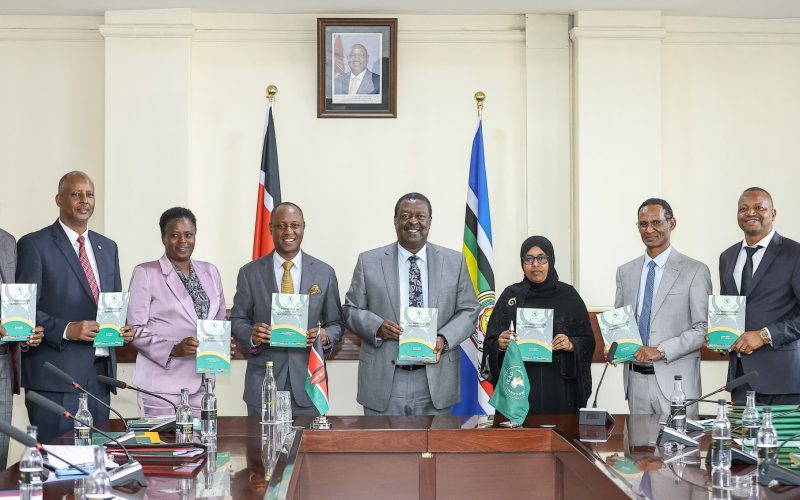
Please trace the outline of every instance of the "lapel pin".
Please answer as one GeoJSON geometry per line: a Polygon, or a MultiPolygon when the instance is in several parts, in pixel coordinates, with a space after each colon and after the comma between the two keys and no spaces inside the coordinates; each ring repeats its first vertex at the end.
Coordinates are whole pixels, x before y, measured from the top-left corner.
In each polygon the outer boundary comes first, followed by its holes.
{"type": "Polygon", "coordinates": [[[97,250],[102,250],[102,246],[98,244],[97,248],[99,249],[97,250]]]}

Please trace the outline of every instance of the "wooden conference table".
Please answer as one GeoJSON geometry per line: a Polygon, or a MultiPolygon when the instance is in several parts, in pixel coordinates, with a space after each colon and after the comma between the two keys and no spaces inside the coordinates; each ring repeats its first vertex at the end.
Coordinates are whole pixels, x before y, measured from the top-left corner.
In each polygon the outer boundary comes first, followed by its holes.
{"type": "MultiPolygon", "coordinates": [[[[220,417],[216,467],[200,466],[193,476],[148,477],[149,487],[131,493],[131,498],[243,498],[344,499],[377,498],[408,499],[489,498],[594,499],[651,498],[658,499],[709,498],[708,474],[699,457],[706,449],[688,455],[672,454],[655,446],[659,419],[648,416],[617,416],[614,427],[579,426],[575,415],[529,417],[522,428],[481,428],[487,417],[329,417],[332,430],[309,430],[310,418],[297,418],[295,440],[287,442],[267,480],[262,454],[261,427],[256,418],[220,417]]],[[[72,481],[45,483],[45,498],[74,498],[72,481]]],[[[0,473],[0,490],[17,488],[17,464],[0,473]]],[[[799,498],[798,490],[761,488],[760,498],[799,498]]],[[[120,421],[109,422],[111,431],[121,427],[120,421]]],[[[172,435],[164,433],[164,440],[169,441],[172,435]]]]}

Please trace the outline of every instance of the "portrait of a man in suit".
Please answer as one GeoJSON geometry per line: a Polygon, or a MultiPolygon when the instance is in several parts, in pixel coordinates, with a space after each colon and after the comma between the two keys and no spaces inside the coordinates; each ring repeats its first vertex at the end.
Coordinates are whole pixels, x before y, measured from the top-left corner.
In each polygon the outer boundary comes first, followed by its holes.
{"type": "Polygon", "coordinates": [[[351,48],[347,56],[347,60],[349,71],[338,75],[335,79],[334,94],[347,95],[357,95],[380,94],[381,90],[381,75],[368,70],[370,57],[366,47],[360,43],[355,43],[351,48]]]}

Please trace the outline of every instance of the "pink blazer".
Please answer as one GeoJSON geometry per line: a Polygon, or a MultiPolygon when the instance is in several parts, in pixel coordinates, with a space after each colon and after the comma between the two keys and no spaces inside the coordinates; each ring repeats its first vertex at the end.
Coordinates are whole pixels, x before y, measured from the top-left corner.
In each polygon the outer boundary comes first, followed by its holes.
{"type": "MultiPolygon", "coordinates": [[[[157,261],[148,262],[135,266],[129,288],[129,303],[127,320],[135,329],[132,343],[138,351],[134,377],[134,384],[144,389],[159,393],[180,394],[181,388],[188,388],[191,395],[201,390],[202,376],[195,373],[195,357],[170,358],[170,353],[174,345],[187,337],[195,337],[197,316],[191,298],[171,263],[165,255],[157,261]]],[[[192,260],[191,263],[210,301],[208,319],[225,319],[226,307],[219,270],[210,263],[192,260]]]]}

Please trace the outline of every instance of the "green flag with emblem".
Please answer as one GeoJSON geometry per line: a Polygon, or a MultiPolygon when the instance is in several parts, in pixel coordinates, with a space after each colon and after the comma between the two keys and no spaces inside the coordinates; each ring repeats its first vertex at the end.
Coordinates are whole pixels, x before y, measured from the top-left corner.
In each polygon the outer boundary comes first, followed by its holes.
{"type": "Polygon", "coordinates": [[[512,338],[505,353],[503,364],[492,396],[488,403],[511,421],[521,425],[527,416],[529,409],[529,401],[530,385],[520,351],[516,341],[512,338]]]}

